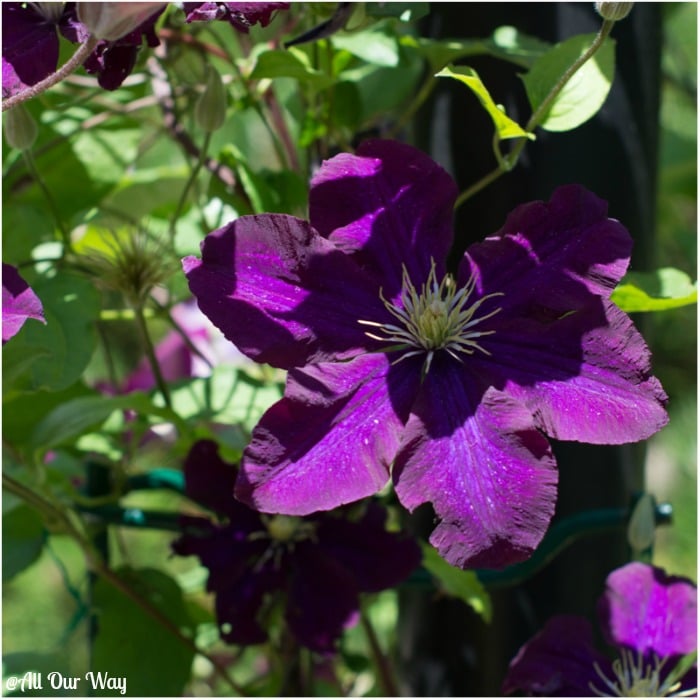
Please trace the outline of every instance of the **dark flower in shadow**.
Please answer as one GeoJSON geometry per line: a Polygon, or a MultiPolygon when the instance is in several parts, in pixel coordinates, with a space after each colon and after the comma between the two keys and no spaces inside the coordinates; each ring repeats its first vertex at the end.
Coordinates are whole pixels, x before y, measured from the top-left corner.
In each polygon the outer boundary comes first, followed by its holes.
{"type": "Polygon", "coordinates": [[[663,570],[640,562],[633,562],[612,572],[608,578],[606,590],[598,603],[598,616],[605,641],[614,649],[617,657],[612,661],[594,646],[591,624],[584,618],[571,615],[558,616],[550,620],[541,632],[523,646],[511,663],[502,689],[505,694],[521,691],[530,695],[575,697],[600,696],[664,697],[674,695],[696,695],[697,677],[693,662],[681,663],[686,656],[697,652],[697,588],[689,579],[667,575],[663,570]]]}
{"type": "Polygon", "coordinates": [[[405,579],[421,562],[421,550],[411,538],[385,530],[386,511],[377,503],[372,502],[330,513],[320,513],[303,518],[261,515],[231,497],[236,474],[236,467],[221,460],[214,441],[202,440],[193,446],[185,462],[186,495],[214,511],[221,519],[190,516],[182,517],[184,534],[172,544],[178,555],[196,555],[210,572],[206,588],[215,594],[216,614],[222,638],[229,643],[245,645],[263,642],[267,639],[266,619],[279,605],[283,605],[285,622],[299,643],[315,651],[330,653],[344,628],[357,622],[360,594],[380,591],[395,586],[405,579]]]}
{"type": "Polygon", "coordinates": [[[187,22],[198,21],[213,21],[220,20],[227,21],[237,30],[244,33],[248,33],[251,26],[259,24],[263,27],[267,26],[272,20],[273,14],[278,10],[285,10],[289,8],[289,3],[285,2],[184,2],[183,6],[187,22]]]}
{"type": "Polygon", "coordinates": [[[577,184],[558,188],[549,202],[525,203],[509,215],[501,231],[468,248],[454,276],[446,274],[446,259],[453,241],[452,214],[457,188],[448,174],[421,151],[393,141],[368,141],[354,154],[341,154],[325,162],[311,182],[310,223],[281,213],[245,216],[208,235],[202,245],[202,258],[186,257],[183,267],[200,308],[240,350],[256,360],[289,370],[285,396],[262,416],[243,458],[235,492],[240,499],[264,512],[300,515],[348,503],[378,492],[391,476],[400,502],[410,510],[430,501],[440,521],[430,540],[450,563],[463,567],[502,567],[528,557],[541,540],[555,508],[557,471],[547,438],[615,445],[645,439],[666,424],[665,393],[650,372],[649,352],[631,320],[608,299],[627,267],[633,241],[620,223],[607,217],[607,204],[577,184]]]}

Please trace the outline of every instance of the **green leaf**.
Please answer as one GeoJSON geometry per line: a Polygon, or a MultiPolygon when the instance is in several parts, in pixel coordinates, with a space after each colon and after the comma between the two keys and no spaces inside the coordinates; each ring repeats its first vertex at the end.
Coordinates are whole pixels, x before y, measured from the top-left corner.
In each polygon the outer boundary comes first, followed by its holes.
{"type": "Polygon", "coordinates": [[[661,268],[653,272],[643,273],[628,273],[612,294],[612,300],[618,307],[627,312],[639,312],[662,311],[697,303],[697,283],[692,282],[689,276],[680,270],[673,268],[661,268]]]}
{"type": "Polygon", "coordinates": [[[365,10],[368,17],[383,18],[390,17],[399,19],[405,22],[415,21],[427,15],[430,9],[430,3],[426,2],[412,2],[408,3],[400,2],[369,2],[365,4],[365,10]]]}
{"type": "Polygon", "coordinates": [[[36,511],[22,503],[3,515],[2,526],[2,581],[8,581],[36,561],[41,554],[46,538],[46,531],[42,520],[36,511]]]}
{"type": "Polygon", "coordinates": [[[400,60],[399,49],[399,44],[396,36],[385,28],[376,26],[368,30],[347,34],[341,34],[333,36],[332,41],[334,47],[345,50],[364,61],[371,64],[382,66],[394,67],[398,66],[400,60]]]}
{"type": "MultiPolygon", "coordinates": [[[[126,696],[181,696],[185,685],[190,677],[194,652],[129,597],[103,579],[99,579],[94,588],[92,603],[98,617],[98,633],[93,645],[93,670],[111,678],[126,678],[126,696]]],[[[181,589],[174,580],[162,572],[152,569],[132,569],[126,567],[115,572],[124,583],[155,610],[188,636],[193,637],[192,623],[184,606],[181,589]]],[[[115,697],[115,689],[96,687],[94,695],[115,697]]],[[[88,687],[90,679],[86,678],[84,682],[88,687]]]]}
{"type": "Polygon", "coordinates": [[[311,85],[317,89],[322,89],[333,83],[333,78],[315,69],[311,66],[305,53],[293,47],[287,50],[275,49],[266,51],[258,55],[254,68],[250,75],[251,79],[256,80],[267,78],[290,77],[311,85]]]}
{"type": "Polygon", "coordinates": [[[63,273],[53,278],[41,280],[31,286],[42,301],[46,324],[27,323],[12,341],[12,347],[7,358],[3,350],[3,369],[8,371],[14,380],[11,388],[20,391],[47,390],[58,391],[67,388],[78,380],[91,358],[97,341],[96,332],[93,323],[98,317],[100,306],[100,295],[87,279],[68,273],[63,273]],[[33,358],[29,366],[18,373],[16,367],[27,357],[33,358]]]}
{"type": "Polygon", "coordinates": [[[469,67],[448,67],[437,73],[437,77],[448,77],[453,78],[463,83],[474,93],[488,113],[494,123],[499,139],[505,139],[523,137],[534,139],[534,135],[528,133],[516,122],[507,116],[503,107],[495,103],[475,70],[469,67]]]}
{"type": "Polygon", "coordinates": [[[100,395],[81,397],[63,403],[50,412],[38,423],[32,434],[31,441],[35,449],[46,449],[70,442],[77,437],[97,428],[116,410],[134,410],[141,414],[157,416],[166,420],[181,424],[179,417],[172,410],[156,406],[143,392],[133,392],[125,395],[112,397],[100,395]]]}
{"type": "Polygon", "coordinates": [[[492,610],[490,597],[473,571],[465,571],[452,566],[439,555],[436,549],[426,543],[421,543],[423,554],[423,565],[437,581],[441,590],[446,594],[460,599],[472,608],[488,623],[491,619],[492,610]]]}
{"type": "MultiPolygon", "coordinates": [[[[538,125],[547,131],[560,132],[574,129],[595,115],[605,102],[614,78],[615,66],[615,41],[608,38],[592,57],[571,77],[552,103],[538,125]]],[[[587,34],[575,36],[555,46],[535,61],[531,69],[523,78],[529,102],[534,113],[541,106],[554,87],[558,84],[566,72],[590,47],[596,35],[587,34]]]]}

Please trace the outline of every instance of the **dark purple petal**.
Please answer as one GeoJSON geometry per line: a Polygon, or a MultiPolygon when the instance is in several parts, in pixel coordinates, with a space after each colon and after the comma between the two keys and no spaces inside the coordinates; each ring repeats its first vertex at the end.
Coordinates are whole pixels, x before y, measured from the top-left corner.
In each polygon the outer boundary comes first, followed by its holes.
{"type": "Polygon", "coordinates": [[[477,388],[479,380],[459,364],[441,365],[439,359],[426,377],[406,428],[393,473],[396,492],[402,504],[410,510],[426,502],[431,502],[440,521],[429,540],[444,558],[454,566],[500,568],[528,558],[539,543],[553,514],[556,497],[557,470],[547,440],[534,426],[530,412],[520,403],[491,387],[481,396],[477,388]]]}
{"type": "Polygon", "coordinates": [[[55,71],[58,65],[59,45],[56,24],[40,14],[31,3],[2,2],[2,56],[12,67],[19,80],[26,85],[34,85],[55,71]]]}
{"type": "Polygon", "coordinates": [[[420,374],[406,361],[393,366],[383,353],[359,356],[350,362],[321,364],[290,371],[284,398],[266,412],[253,432],[252,440],[244,454],[236,488],[236,496],[245,503],[265,512],[305,515],[318,510],[327,510],[377,493],[389,480],[389,468],[395,456],[404,422],[417,389],[420,374]]]}
{"type": "Polygon", "coordinates": [[[361,319],[382,319],[388,315],[379,298],[377,284],[363,274],[349,258],[320,236],[305,222],[287,215],[243,216],[207,236],[202,245],[202,260],[192,257],[185,258],[183,265],[190,287],[202,311],[237,347],[257,361],[285,368],[302,365],[308,362],[356,355],[368,345],[365,328],[357,322],[361,319]]]}
{"type": "Polygon", "coordinates": [[[41,301],[18,272],[16,268],[3,262],[2,269],[2,338],[3,344],[19,332],[25,321],[29,318],[35,319],[45,323],[41,301]]]}
{"type": "Polygon", "coordinates": [[[292,569],[285,617],[294,635],[304,646],[321,653],[332,653],[335,649],[335,644],[346,626],[356,623],[359,606],[358,590],[354,579],[343,566],[333,559],[325,556],[323,551],[308,541],[297,546],[292,557],[292,569]]]}
{"type": "Polygon", "coordinates": [[[646,439],[665,425],[669,419],[665,410],[666,396],[658,380],[651,375],[650,354],[643,339],[627,316],[610,302],[595,298],[589,306],[549,324],[530,319],[503,320],[500,324],[496,315],[491,326],[496,332],[482,341],[491,356],[474,358],[484,376],[488,376],[507,393],[521,401],[532,411],[538,427],[552,437],[564,440],[577,440],[597,444],[618,444],[646,439]]]}
{"type": "Polygon", "coordinates": [[[360,520],[353,520],[343,517],[336,517],[331,514],[319,519],[316,535],[319,549],[323,550],[325,557],[332,558],[341,563],[346,570],[346,574],[356,582],[358,590],[362,592],[377,592],[397,585],[410,575],[420,564],[422,556],[421,551],[415,540],[398,532],[389,532],[385,531],[386,510],[375,502],[369,502],[360,520]]]}
{"type": "Polygon", "coordinates": [[[407,145],[391,141],[367,141],[360,146],[356,155],[342,153],[324,162],[312,181],[309,204],[311,224],[321,233],[354,258],[359,265],[381,280],[384,294],[387,298],[394,299],[401,289],[403,264],[417,287],[426,281],[433,258],[438,272],[442,277],[446,257],[452,242],[452,217],[457,188],[450,176],[426,155],[407,145]]]}
{"type": "Polygon", "coordinates": [[[594,664],[598,664],[602,672],[610,677],[610,662],[593,647],[592,626],[585,618],[568,615],[562,615],[550,619],[542,630],[521,648],[511,663],[501,689],[503,694],[511,694],[519,691],[524,694],[547,697],[587,697],[596,695],[591,686],[604,690],[605,686],[595,670],[594,664]]]}
{"type": "Polygon", "coordinates": [[[697,650],[697,588],[689,579],[668,575],[661,569],[639,562],[633,562],[614,571],[608,576],[605,592],[597,605],[603,631],[609,643],[644,653],[653,652],[660,657],[690,654],[697,650]]]}
{"type": "Polygon", "coordinates": [[[477,270],[480,279],[479,290],[485,294],[496,292],[505,293],[498,302],[507,315],[531,317],[557,316],[577,309],[588,302],[590,294],[608,297],[626,271],[633,242],[626,229],[618,221],[607,218],[607,204],[580,185],[558,187],[549,202],[533,202],[519,206],[508,217],[502,229],[482,242],[470,246],[460,268],[459,279],[465,280],[472,270],[477,270]]]}
{"type": "Polygon", "coordinates": [[[231,527],[240,533],[240,539],[254,531],[264,529],[259,514],[234,499],[233,494],[237,470],[235,465],[224,461],[219,455],[218,446],[213,440],[199,440],[191,447],[184,464],[185,492],[188,497],[214,511],[228,516],[231,522],[231,527]]]}
{"type": "Polygon", "coordinates": [[[264,27],[269,24],[275,11],[289,9],[289,3],[283,2],[205,2],[201,3],[193,2],[183,2],[187,22],[225,20],[230,22],[233,27],[242,32],[247,33],[252,25],[259,24],[264,27]]]}

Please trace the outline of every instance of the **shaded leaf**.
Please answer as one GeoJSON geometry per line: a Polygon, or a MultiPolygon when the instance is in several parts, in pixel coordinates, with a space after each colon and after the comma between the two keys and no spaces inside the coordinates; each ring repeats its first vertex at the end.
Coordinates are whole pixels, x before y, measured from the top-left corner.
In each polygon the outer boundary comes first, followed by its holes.
{"type": "Polygon", "coordinates": [[[276,49],[265,51],[258,56],[250,78],[256,80],[267,78],[289,77],[312,85],[317,89],[321,89],[333,83],[333,79],[327,75],[313,68],[310,64],[307,57],[302,51],[291,48],[287,50],[276,49]]]}
{"type": "Polygon", "coordinates": [[[9,580],[31,565],[41,554],[46,537],[46,531],[42,520],[38,513],[28,506],[21,504],[3,515],[2,526],[2,578],[4,582],[9,580]]]}

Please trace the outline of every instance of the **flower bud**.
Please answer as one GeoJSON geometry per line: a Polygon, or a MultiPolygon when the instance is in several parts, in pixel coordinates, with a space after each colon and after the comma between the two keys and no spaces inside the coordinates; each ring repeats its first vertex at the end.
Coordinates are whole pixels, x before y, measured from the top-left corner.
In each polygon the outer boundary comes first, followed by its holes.
{"type": "Polygon", "coordinates": [[[633,552],[643,552],[652,546],[654,541],[656,524],[655,517],[655,499],[649,494],[645,492],[639,499],[634,507],[628,524],[627,535],[628,542],[633,552]]]}
{"type": "Polygon", "coordinates": [[[133,31],[155,13],[168,3],[162,2],[77,2],[77,9],[78,18],[95,38],[105,40],[114,41],[133,31]]]}
{"type": "Polygon", "coordinates": [[[198,125],[204,130],[208,132],[213,132],[219,129],[223,124],[225,119],[227,103],[225,90],[219,73],[213,68],[209,66],[208,70],[207,83],[204,91],[197,101],[195,108],[195,118],[198,125]]]}
{"type": "Polygon", "coordinates": [[[30,149],[36,139],[38,131],[37,125],[34,119],[26,109],[23,104],[19,104],[12,108],[5,114],[4,123],[5,136],[8,143],[11,147],[24,151],[30,149]]]}
{"type": "Polygon", "coordinates": [[[606,20],[613,21],[618,21],[624,19],[630,12],[634,4],[633,2],[595,2],[596,11],[606,20]]]}

